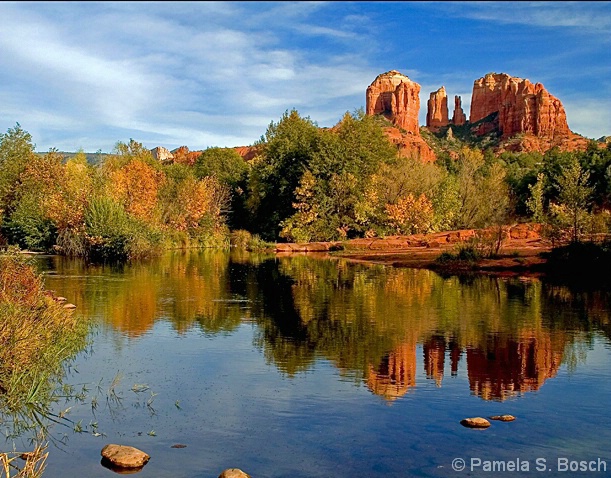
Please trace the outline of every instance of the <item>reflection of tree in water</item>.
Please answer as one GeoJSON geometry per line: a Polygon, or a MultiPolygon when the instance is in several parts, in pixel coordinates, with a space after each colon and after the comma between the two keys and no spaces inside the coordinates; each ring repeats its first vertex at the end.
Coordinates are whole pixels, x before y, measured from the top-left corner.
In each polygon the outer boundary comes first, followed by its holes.
{"type": "Polygon", "coordinates": [[[294,374],[311,366],[317,356],[330,360],[345,374],[365,382],[373,392],[391,400],[400,396],[416,385],[416,345],[422,343],[425,375],[441,387],[447,355],[453,377],[457,375],[462,354],[466,355],[467,374],[472,392],[485,400],[500,400],[540,388],[547,379],[555,376],[563,362],[570,367],[576,356],[574,351],[590,343],[595,330],[602,331],[608,338],[609,310],[608,294],[579,298],[566,289],[554,290],[540,281],[475,277],[467,281],[454,277],[443,278],[429,271],[349,264],[338,261],[321,261],[300,255],[267,262],[235,275],[249,274],[253,279],[247,281],[251,290],[242,292],[258,304],[252,311],[260,328],[257,344],[264,348],[266,357],[285,373],[294,374]]]}
{"type": "Polygon", "coordinates": [[[73,297],[83,314],[94,317],[101,317],[103,321],[129,337],[138,337],[151,329],[157,320],[167,320],[180,334],[196,326],[208,334],[234,330],[248,313],[243,302],[230,291],[228,279],[229,255],[222,251],[205,250],[169,253],[154,261],[113,266],[107,265],[88,265],[81,260],[55,257],[51,268],[66,276],[56,284],[58,294],[73,297]]]}
{"type": "Polygon", "coordinates": [[[500,399],[539,388],[547,378],[554,377],[561,363],[573,368],[582,357],[596,330],[611,338],[609,315],[611,294],[603,291],[574,291],[565,287],[534,280],[503,279],[480,276],[466,278],[442,277],[431,271],[351,264],[341,261],[315,259],[304,255],[280,258],[210,251],[171,254],[151,263],[125,266],[120,271],[61,258],[55,268],[67,271],[58,294],[72,296],[86,315],[99,316],[129,336],[136,336],[151,328],[156,320],[167,320],[180,333],[196,326],[208,334],[234,330],[246,319],[257,322],[255,343],[264,350],[267,360],[284,373],[292,375],[309,369],[320,356],[334,363],[340,373],[368,386],[376,393],[389,398],[400,396],[416,385],[416,346],[422,344],[425,376],[441,387],[447,359],[450,364],[451,374],[456,376],[463,353],[472,392],[486,399],[500,399]]]}

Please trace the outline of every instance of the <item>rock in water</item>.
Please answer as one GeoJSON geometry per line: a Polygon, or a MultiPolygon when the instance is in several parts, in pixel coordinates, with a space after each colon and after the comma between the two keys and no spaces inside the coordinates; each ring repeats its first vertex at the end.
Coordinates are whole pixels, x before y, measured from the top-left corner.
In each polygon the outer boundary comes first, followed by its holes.
{"type": "Polygon", "coordinates": [[[232,468],[224,470],[221,474],[220,474],[218,478],[252,478],[247,474],[241,470],[236,468],[232,468]]]}
{"type": "Polygon", "coordinates": [[[150,456],[142,451],[130,446],[112,444],[108,444],[102,449],[101,454],[103,459],[113,466],[121,468],[141,468],[149,461],[150,456]]]}
{"type": "Polygon", "coordinates": [[[466,427],[473,428],[487,428],[491,425],[489,421],[483,418],[479,417],[475,417],[473,418],[468,418],[461,420],[461,424],[466,427]]]}
{"type": "Polygon", "coordinates": [[[513,421],[515,420],[515,417],[512,415],[507,415],[500,415],[488,417],[492,420],[502,421],[506,422],[513,421]]]}

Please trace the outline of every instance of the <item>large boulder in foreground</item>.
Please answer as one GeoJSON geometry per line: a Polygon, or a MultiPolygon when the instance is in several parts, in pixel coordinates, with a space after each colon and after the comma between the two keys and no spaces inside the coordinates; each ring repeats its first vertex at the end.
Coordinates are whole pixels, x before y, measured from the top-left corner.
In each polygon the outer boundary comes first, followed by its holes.
{"type": "Polygon", "coordinates": [[[108,444],[102,449],[101,454],[104,460],[113,467],[129,469],[140,468],[144,466],[149,461],[150,456],[144,452],[136,448],[129,446],[113,444],[108,444]]]}

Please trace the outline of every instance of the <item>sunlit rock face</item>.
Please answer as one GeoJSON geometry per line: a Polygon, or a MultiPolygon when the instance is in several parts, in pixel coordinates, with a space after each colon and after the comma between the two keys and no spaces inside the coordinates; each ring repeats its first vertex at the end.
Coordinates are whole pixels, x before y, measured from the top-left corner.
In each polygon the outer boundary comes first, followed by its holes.
{"type": "Polygon", "coordinates": [[[162,161],[168,161],[173,160],[174,156],[173,155],[167,148],[160,146],[159,146],[150,150],[152,155],[155,160],[162,161]]]}
{"type": "Polygon", "coordinates": [[[559,136],[572,134],[567,123],[565,110],[560,100],[549,93],[541,83],[532,83],[527,79],[516,78],[504,73],[498,74],[490,73],[479,79],[475,80],[473,88],[470,118],[471,123],[478,121],[498,111],[498,126],[504,139],[520,133],[531,133],[539,137],[553,138],[559,136]]]}
{"type": "Polygon", "coordinates": [[[387,127],[384,130],[386,136],[397,148],[399,156],[404,157],[412,157],[417,158],[424,162],[432,162],[436,160],[436,156],[434,152],[431,148],[421,136],[409,133],[405,133],[397,127],[387,127]]]}
{"type": "Polygon", "coordinates": [[[392,126],[385,128],[385,133],[392,143],[396,145],[400,156],[418,158],[426,162],[434,161],[436,157],[435,153],[420,135],[418,118],[420,106],[420,85],[394,69],[377,76],[367,89],[366,94],[366,115],[382,115],[391,122],[392,126]]]}
{"type": "Polygon", "coordinates": [[[454,102],[455,102],[454,111],[451,123],[454,125],[459,126],[466,124],[467,119],[462,107],[462,103],[461,96],[456,95],[454,102]]]}
{"type": "Polygon", "coordinates": [[[366,96],[366,114],[371,115],[382,114],[396,126],[414,134],[419,135],[418,117],[420,106],[419,92],[421,87],[418,83],[414,82],[404,75],[395,70],[378,75],[367,89],[366,96]]]}
{"type": "Polygon", "coordinates": [[[248,162],[256,157],[260,152],[258,147],[254,146],[238,146],[233,148],[244,160],[248,162]]]}
{"type": "Polygon", "coordinates": [[[436,91],[430,93],[430,97],[427,103],[427,112],[426,125],[429,130],[433,132],[438,132],[443,127],[447,126],[449,123],[447,96],[444,85],[436,91]]]}

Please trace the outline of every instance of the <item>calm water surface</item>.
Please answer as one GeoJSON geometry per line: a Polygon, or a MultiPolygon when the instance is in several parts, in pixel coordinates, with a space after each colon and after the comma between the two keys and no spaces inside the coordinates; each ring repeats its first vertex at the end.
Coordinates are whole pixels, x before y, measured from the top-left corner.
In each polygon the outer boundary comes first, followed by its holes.
{"type": "Polygon", "coordinates": [[[547,477],[577,474],[557,471],[557,458],[607,461],[607,470],[593,475],[611,477],[611,294],[603,291],[578,292],[534,279],[444,278],[430,271],[354,264],[306,257],[272,257],[214,252],[172,253],[150,263],[120,267],[87,266],[81,261],[57,257],[38,258],[48,287],[78,306],[75,313],[94,319],[91,347],[78,357],[66,380],[78,390],[85,386],[85,400],[57,405],[72,408],[66,416],[83,427],[81,434],[66,426],[55,426],[52,432],[66,444],[51,448],[45,477],[109,477],[115,473],[100,465],[100,450],[107,442],[133,445],[152,455],[139,477],[216,477],[224,468],[239,467],[256,477],[432,477],[491,476],[480,469],[469,470],[471,459],[529,462],[529,471],[514,475],[542,475],[537,468],[545,459],[547,477]],[[464,417],[514,414],[518,419],[510,423],[495,422],[486,430],[466,429],[459,423],[464,417]],[[451,462],[458,457],[466,459],[468,471],[455,472],[451,462]]]}

